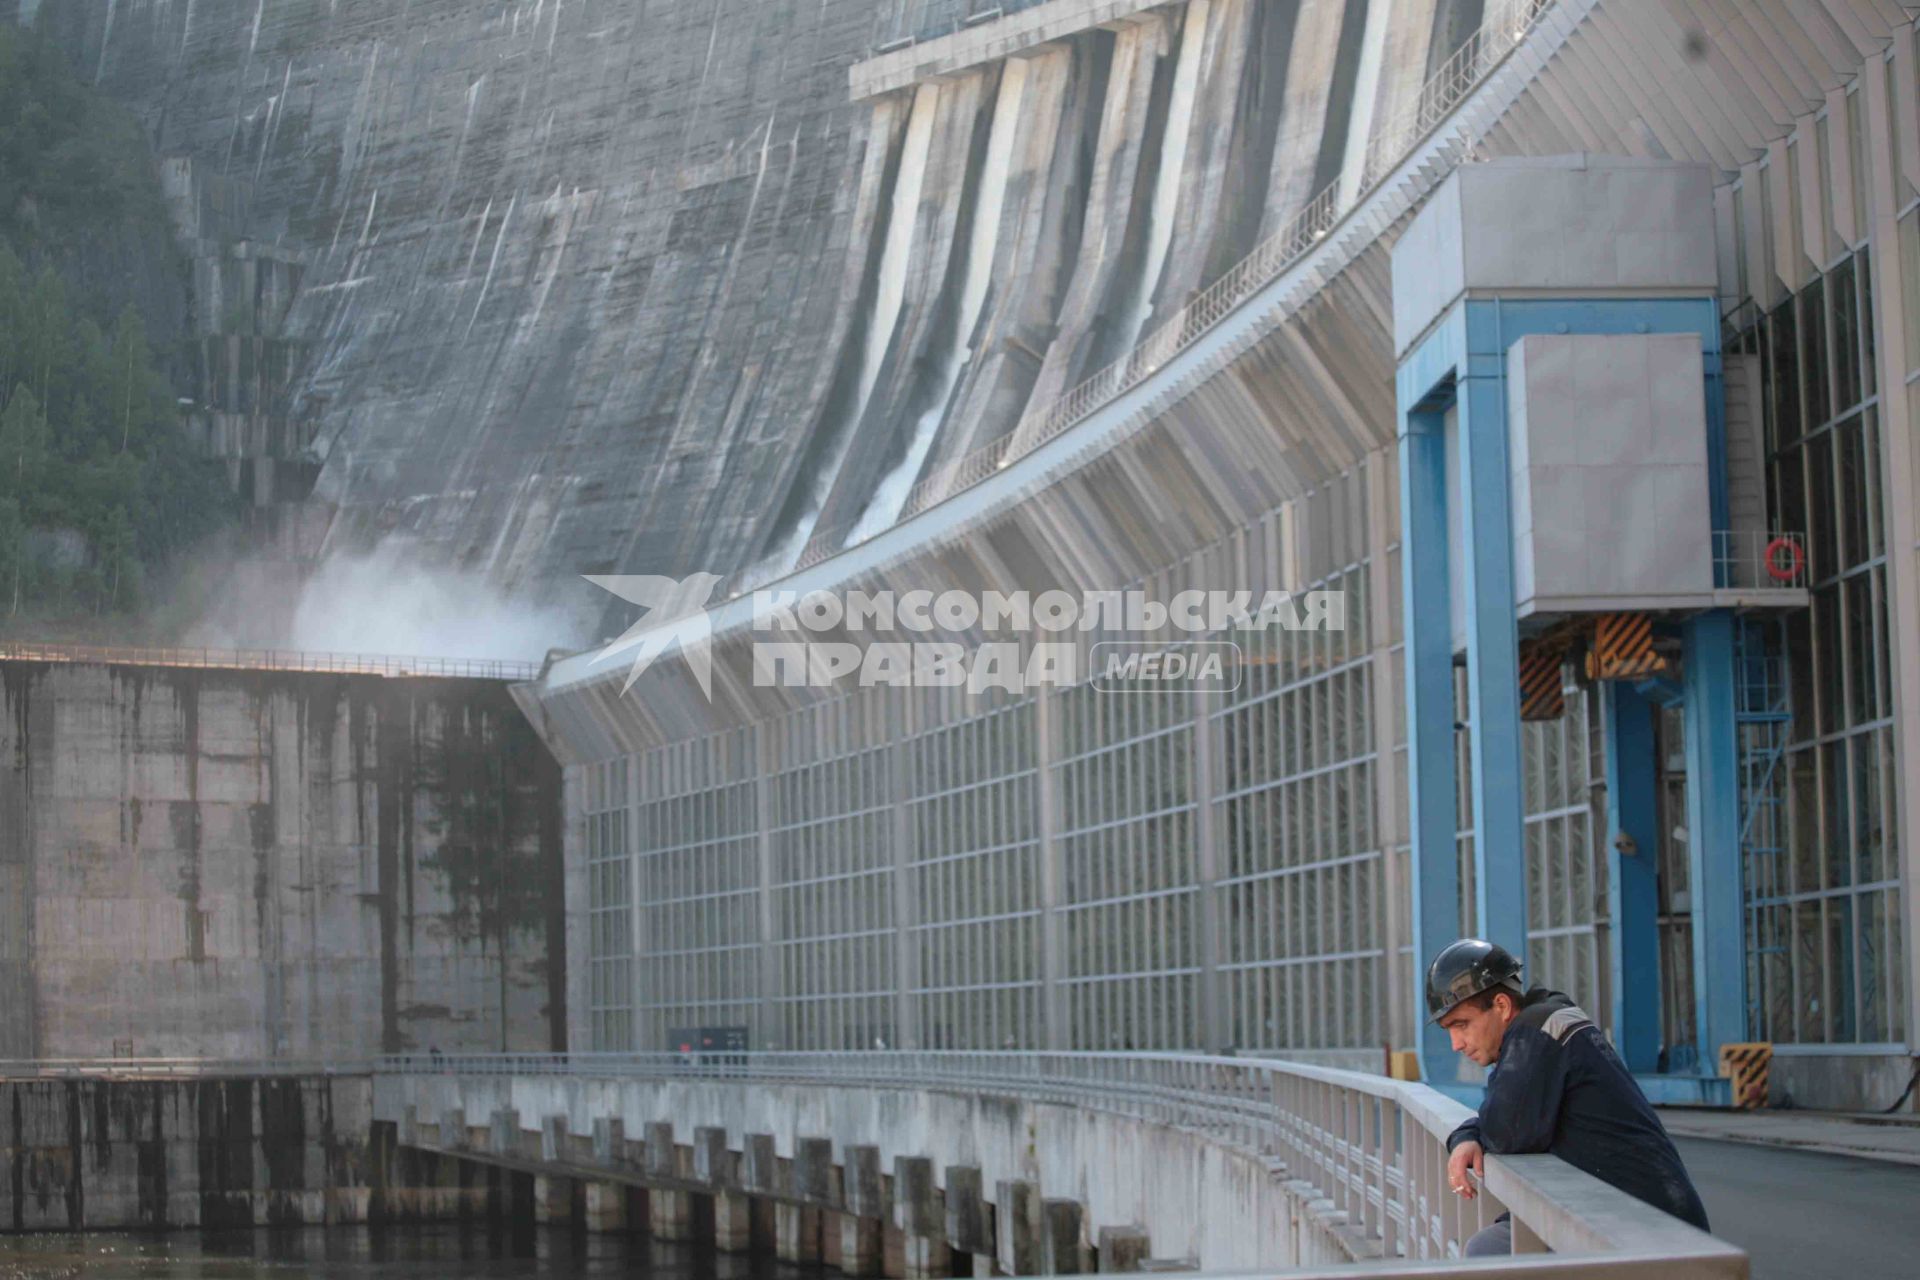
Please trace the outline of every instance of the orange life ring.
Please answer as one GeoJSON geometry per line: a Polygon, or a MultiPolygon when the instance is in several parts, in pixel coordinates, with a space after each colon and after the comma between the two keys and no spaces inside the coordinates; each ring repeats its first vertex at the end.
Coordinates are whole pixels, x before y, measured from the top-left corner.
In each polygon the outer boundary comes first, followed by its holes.
{"type": "Polygon", "coordinates": [[[1766,547],[1763,558],[1768,575],[1776,582],[1787,583],[1799,578],[1804,567],[1805,559],[1804,550],[1798,542],[1785,537],[1775,537],[1766,547]],[[1786,552],[1786,559],[1783,564],[1779,552],[1786,552]]]}

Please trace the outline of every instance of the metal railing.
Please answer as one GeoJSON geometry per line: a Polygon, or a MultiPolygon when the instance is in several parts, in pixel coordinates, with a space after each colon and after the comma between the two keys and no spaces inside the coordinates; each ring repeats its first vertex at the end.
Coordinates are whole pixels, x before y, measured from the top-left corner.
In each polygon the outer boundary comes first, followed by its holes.
{"type": "Polygon", "coordinates": [[[1386,121],[1377,124],[1370,139],[1362,171],[1361,188],[1370,188],[1393,170],[1418,143],[1445,121],[1481,80],[1519,44],[1556,0],[1494,0],[1486,6],[1482,23],[1425,82],[1419,95],[1386,121]]]}
{"type": "Polygon", "coordinates": [[[419,676],[525,681],[538,677],[540,664],[520,661],[331,653],[273,649],[235,649],[44,644],[0,642],[0,659],[76,664],[118,665],[346,673],[394,677],[419,676]]]}
{"type": "Polygon", "coordinates": [[[1718,530],[1713,533],[1714,582],[1717,587],[1748,590],[1768,589],[1777,590],[1804,589],[1810,585],[1806,538],[1801,533],[1780,533],[1757,530],[1718,530]]]}
{"type": "Polygon", "coordinates": [[[210,1078],[221,1077],[371,1075],[376,1065],[373,1060],[229,1059],[194,1057],[99,1057],[89,1058],[0,1060],[0,1079],[29,1079],[210,1078]]]}
{"type": "Polygon", "coordinates": [[[917,43],[954,34],[958,31],[1038,6],[1048,0],[896,0],[877,14],[871,53],[877,55],[917,43]]]}
{"type": "MultiPolygon", "coordinates": [[[[1354,200],[1345,206],[1339,200],[1344,178],[1336,178],[1276,232],[1147,335],[1131,351],[1044,406],[1024,416],[1011,431],[964,456],[937,467],[915,483],[894,522],[904,520],[977,483],[1054,438],[1148,378],[1279,277],[1329,235],[1355,206],[1397,168],[1522,41],[1557,0],[1492,0],[1482,24],[1426,82],[1416,98],[1372,132],[1354,200]]],[[[864,512],[813,533],[796,561],[795,570],[810,568],[845,549],[864,512]]]]}
{"type": "MultiPolygon", "coordinates": [[[[1484,1191],[1471,1202],[1449,1192],[1445,1138],[1471,1112],[1426,1085],[1276,1060],[1161,1054],[870,1051],[839,1053],[750,1053],[713,1050],[698,1053],[443,1055],[396,1055],[375,1062],[376,1073],[716,1080],[740,1083],[967,1091],[1112,1112],[1195,1132],[1284,1168],[1290,1189],[1304,1204],[1327,1255],[1410,1260],[1406,1266],[1369,1270],[1374,1275],[1426,1274],[1423,1260],[1459,1258],[1467,1239],[1505,1210],[1514,1216],[1516,1252],[1555,1251],[1541,1269],[1565,1267],[1573,1254],[1605,1263],[1605,1275],[1676,1278],[1746,1275],[1745,1254],[1549,1156],[1489,1157],[1484,1191]]],[[[1517,1265],[1504,1259],[1494,1265],[1503,1272],[1517,1265]]]]}

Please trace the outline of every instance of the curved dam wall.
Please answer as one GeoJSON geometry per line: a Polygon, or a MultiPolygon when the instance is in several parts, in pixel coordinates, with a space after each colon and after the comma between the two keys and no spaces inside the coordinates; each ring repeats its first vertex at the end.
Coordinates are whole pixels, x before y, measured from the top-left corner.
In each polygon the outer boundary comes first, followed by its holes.
{"type": "MultiPolygon", "coordinates": [[[[483,1135],[473,1151],[484,1160],[506,1125],[515,1152],[522,1132],[539,1131],[548,1163],[577,1177],[606,1143],[610,1120],[626,1135],[668,1136],[683,1146],[701,1129],[723,1130],[733,1165],[750,1164],[748,1135],[772,1135],[773,1153],[799,1185],[802,1140],[827,1139],[836,1169],[854,1146],[876,1146],[881,1170],[894,1170],[897,1157],[930,1157],[935,1187],[951,1194],[948,1172],[956,1165],[978,1170],[983,1197],[1003,1216],[1011,1210],[997,1202],[1002,1182],[1035,1184],[1041,1197],[1076,1200],[1084,1209],[1082,1245],[1092,1244],[1102,1226],[1144,1227],[1157,1257],[1191,1259],[1210,1272],[1269,1270],[1282,1261],[1302,1262],[1296,1219],[1309,1209],[1288,1186],[1286,1171],[1195,1132],[1086,1108],[963,1091],[570,1077],[446,1074],[376,1075],[373,1116],[399,1126],[400,1142],[442,1143],[450,1127],[483,1135]],[[654,1124],[669,1120],[665,1135],[654,1124]]],[[[647,1166],[672,1170],[685,1164],[648,1150],[647,1166]]],[[[823,1168],[812,1174],[831,1189],[835,1181],[823,1168]]],[[[715,1153],[696,1150],[692,1159],[712,1164],[715,1153]]],[[[851,1188],[849,1170],[837,1181],[851,1188]]]]}
{"type": "Polygon", "coordinates": [[[230,1059],[343,1059],[405,1049],[545,1050],[565,1043],[560,773],[498,681],[0,660],[0,1058],[207,1056],[230,1059]]]}
{"type": "Polygon", "coordinates": [[[590,571],[778,573],[815,536],[847,537],[889,524],[916,478],[999,435],[1129,348],[1142,331],[1363,161],[1368,134],[1416,95],[1427,74],[1481,18],[1478,0],[1208,0],[1163,5],[865,104],[850,101],[848,71],[875,39],[881,0],[668,3],[303,0],[0,0],[0,10],[46,22],[85,72],[140,113],[156,138],[193,248],[209,368],[255,370],[216,431],[285,454],[294,498],[319,474],[287,536],[305,554],[409,533],[443,556],[528,589],[590,571]]]}

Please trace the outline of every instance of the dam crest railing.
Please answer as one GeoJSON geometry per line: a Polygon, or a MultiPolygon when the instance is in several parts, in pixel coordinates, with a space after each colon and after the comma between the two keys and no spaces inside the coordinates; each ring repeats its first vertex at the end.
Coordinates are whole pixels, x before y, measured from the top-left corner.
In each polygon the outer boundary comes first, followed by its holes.
{"type": "Polygon", "coordinates": [[[541,664],[522,661],[320,652],[285,649],[226,649],[199,647],[132,646],[54,643],[0,642],[0,660],[71,664],[356,674],[389,677],[428,677],[526,681],[538,678],[541,664]]]}
{"type": "MultiPolygon", "coordinates": [[[[1309,200],[1288,222],[1213,283],[1197,293],[1118,360],[1091,375],[1047,405],[1031,410],[1007,433],[961,457],[936,467],[912,486],[894,523],[903,521],[984,480],[1053,439],[1153,375],[1304,258],[1405,161],[1527,37],[1558,0],[1489,0],[1481,26],[1426,80],[1419,94],[1373,130],[1357,183],[1342,174],[1309,200]]],[[[865,512],[813,533],[792,568],[797,571],[820,563],[858,543],[851,540],[865,512]]],[[[1456,162],[1467,148],[1464,143],[1451,149],[1456,162]]]]}
{"type": "MultiPolygon", "coordinates": [[[[733,1052],[722,1049],[685,1053],[613,1053],[389,1056],[372,1063],[375,1073],[408,1075],[571,1076],[772,1085],[963,1091],[1117,1113],[1194,1132],[1264,1161],[1305,1206],[1329,1252],[1370,1263],[1365,1274],[1383,1276],[1506,1274],[1510,1271],[1608,1277],[1745,1277],[1745,1253],[1622,1193],[1551,1155],[1488,1157],[1485,1184],[1475,1200],[1463,1200],[1448,1191],[1446,1137],[1470,1112],[1464,1105],[1423,1084],[1273,1059],[1154,1053],[965,1052],[961,1051],[733,1052]],[[1516,1259],[1466,1260],[1461,1256],[1467,1238],[1504,1211],[1513,1218],[1516,1259]]],[[[1288,1276],[1349,1276],[1345,1266],[1309,1266],[1288,1276]]]]}

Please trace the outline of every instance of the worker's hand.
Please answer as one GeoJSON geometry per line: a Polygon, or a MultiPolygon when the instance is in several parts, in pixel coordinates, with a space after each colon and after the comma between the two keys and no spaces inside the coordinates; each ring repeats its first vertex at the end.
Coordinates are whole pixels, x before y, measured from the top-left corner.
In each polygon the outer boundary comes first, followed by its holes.
{"type": "Polygon", "coordinates": [[[1473,1199],[1477,1194],[1474,1182],[1484,1176],[1484,1150],[1480,1143],[1465,1140],[1454,1148],[1450,1155],[1447,1170],[1448,1182],[1451,1190],[1465,1199],[1473,1199]]]}

